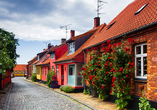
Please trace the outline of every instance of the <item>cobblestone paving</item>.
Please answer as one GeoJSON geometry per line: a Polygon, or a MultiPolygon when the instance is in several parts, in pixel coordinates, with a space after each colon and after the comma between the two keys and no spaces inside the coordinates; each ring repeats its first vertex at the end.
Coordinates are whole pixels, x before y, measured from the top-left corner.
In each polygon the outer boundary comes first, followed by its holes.
{"type": "Polygon", "coordinates": [[[22,77],[17,77],[12,79],[12,86],[10,90],[5,104],[3,110],[89,110],[91,109],[77,102],[70,98],[59,94],[43,87],[36,85],[26,81],[24,81],[22,77]]]}

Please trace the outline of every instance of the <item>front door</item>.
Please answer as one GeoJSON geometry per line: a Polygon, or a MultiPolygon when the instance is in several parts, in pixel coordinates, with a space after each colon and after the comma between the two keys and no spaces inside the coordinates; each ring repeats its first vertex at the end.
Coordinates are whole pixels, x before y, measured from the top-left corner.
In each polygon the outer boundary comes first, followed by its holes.
{"type": "Polygon", "coordinates": [[[64,85],[64,65],[61,65],[61,85],[64,85]]]}

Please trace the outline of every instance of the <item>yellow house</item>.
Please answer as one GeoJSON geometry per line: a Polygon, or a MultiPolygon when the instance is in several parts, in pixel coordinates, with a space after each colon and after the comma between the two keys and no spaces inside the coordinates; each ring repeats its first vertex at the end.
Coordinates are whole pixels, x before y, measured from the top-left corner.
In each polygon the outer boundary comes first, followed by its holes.
{"type": "Polygon", "coordinates": [[[42,80],[42,77],[41,66],[36,66],[36,76],[37,80],[42,80]]]}
{"type": "Polygon", "coordinates": [[[15,76],[23,76],[27,73],[27,69],[26,65],[18,64],[20,65],[16,65],[14,69],[13,67],[13,73],[11,73],[15,76]]]}

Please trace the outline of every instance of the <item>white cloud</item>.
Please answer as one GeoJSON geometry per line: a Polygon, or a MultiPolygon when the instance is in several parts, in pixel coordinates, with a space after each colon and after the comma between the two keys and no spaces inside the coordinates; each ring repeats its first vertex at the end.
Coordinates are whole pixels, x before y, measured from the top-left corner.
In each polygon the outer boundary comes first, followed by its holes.
{"type": "MultiPolygon", "coordinates": [[[[42,15],[38,14],[31,13],[31,9],[29,13],[25,13],[11,12],[11,10],[7,9],[5,4],[9,2],[0,2],[0,6],[3,6],[0,8],[0,12],[2,16],[4,15],[8,17],[8,19],[0,19],[1,24],[1,28],[3,28],[12,32],[17,36],[15,37],[25,40],[35,40],[42,41],[55,40],[59,40],[64,37],[65,39],[65,27],[64,29],[60,29],[60,25],[65,26],[63,25],[71,24],[73,25],[68,26],[68,39],[70,36],[69,30],[74,30],[76,31],[76,35],[81,34],[93,28],[94,24],[94,18],[96,15],[96,10],[95,12],[97,5],[97,0],[89,0],[91,1],[83,0],[78,1],[74,0],[68,0],[66,1],[62,0],[62,2],[58,1],[56,1],[58,9],[53,10],[49,12],[45,15],[41,14],[42,15]]],[[[118,0],[120,1],[114,0],[107,0],[104,2],[108,2],[108,4],[103,4],[102,9],[101,8],[100,13],[107,13],[105,14],[100,15],[101,19],[101,23],[108,23],[123,9],[130,3],[134,0],[118,0]]],[[[9,4],[9,7],[14,7],[14,4],[9,4]]],[[[45,2],[42,0],[40,0],[40,4],[45,2]]]]}

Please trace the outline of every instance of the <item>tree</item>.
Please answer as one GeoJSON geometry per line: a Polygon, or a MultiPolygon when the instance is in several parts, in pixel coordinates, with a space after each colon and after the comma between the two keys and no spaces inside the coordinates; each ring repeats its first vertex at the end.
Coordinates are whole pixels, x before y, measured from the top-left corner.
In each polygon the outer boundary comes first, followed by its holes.
{"type": "Polygon", "coordinates": [[[12,71],[13,71],[13,67],[15,66],[16,62],[16,58],[20,56],[16,53],[16,46],[20,45],[18,43],[18,39],[15,38],[15,34],[14,34],[11,32],[6,31],[0,28],[0,74],[5,75],[6,73],[6,69],[8,69],[12,71]]]}

